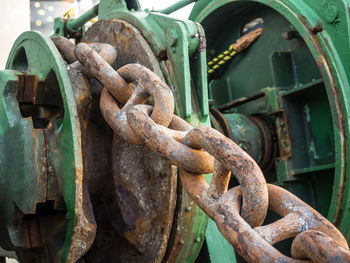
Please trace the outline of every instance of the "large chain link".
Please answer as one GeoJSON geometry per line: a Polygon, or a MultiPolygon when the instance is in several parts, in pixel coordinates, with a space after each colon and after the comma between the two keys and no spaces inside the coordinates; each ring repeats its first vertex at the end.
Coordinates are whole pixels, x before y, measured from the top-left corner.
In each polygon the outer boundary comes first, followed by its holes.
{"type": "Polygon", "coordinates": [[[181,181],[186,191],[205,213],[215,221],[220,231],[242,257],[251,262],[307,262],[306,258],[314,262],[350,262],[350,254],[347,242],[339,230],[320,214],[297,197],[280,187],[266,183],[264,176],[256,162],[245,152],[231,140],[212,128],[201,126],[195,128],[174,114],[174,100],[171,90],[157,75],[142,65],[130,64],[122,67],[115,71],[110,65],[116,55],[113,46],[98,43],[90,44],[81,43],[74,47],[63,38],[56,38],[54,42],[64,58],[87,74],[96,78],[103,84],[104,88],[101,95],[100,104],[101,111],[106,121],[115,132],[126,141],[133,144],[144,144],[168,161],[179,168],[181,181]],[[291,249],[292,258],[285,256],[272,246],[278,242],[294,237],[291,249]],[[263,226],[268,209],[283,217],[272,224],[263,226]],[[237,178],[240,186],[227,190],[231,173],[237,178]],[[215,172],[209,186],[204,179],[203,174],[215,172]]]}

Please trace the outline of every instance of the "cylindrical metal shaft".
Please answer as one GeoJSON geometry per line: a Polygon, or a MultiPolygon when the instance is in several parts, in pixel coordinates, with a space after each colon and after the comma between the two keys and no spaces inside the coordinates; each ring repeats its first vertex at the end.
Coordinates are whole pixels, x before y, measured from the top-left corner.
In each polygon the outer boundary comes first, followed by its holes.
{"type": "Polygon", "coordinates": [[[87,11],[77,18],[73,19],[69,19],[66,24],[66,27],[68,31],[73,32],[73,33],[78,31],[80,28],[82,26],[87,22],[92,19],[98,15],[98,12],[99,4],[98,4],[94,6],[94,7],[87,11]]]}
{"type": "Polygon", "coordinates": [[[190,4],[198,0],[181,0],[176,3],[164,9],[159,11],[160,13],[165,14],[170,14],[190,4]]]}

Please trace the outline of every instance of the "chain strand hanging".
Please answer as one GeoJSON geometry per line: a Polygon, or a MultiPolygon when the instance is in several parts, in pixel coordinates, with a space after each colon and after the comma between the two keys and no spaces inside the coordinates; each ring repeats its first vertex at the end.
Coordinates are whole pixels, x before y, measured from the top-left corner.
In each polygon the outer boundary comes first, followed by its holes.
{"type": "Polygon", "coordinates": [[[106,44],[96,43],[87,45],[82,43],[74,47],[63,38],[58,38],[54,42],[68,63],[81,67],[82,72],[99,80],[104,86],[100,101],[101,112],[109,125],[120,137],[132,144],[145,144],[152,150],[179,168],[181,181],[186,191],[199,207],[211,218],[215,221],[222,234],[233,246],[238,253],[249,262],[321,262],[350,262],[350,252],[347,242],[338,229],[311,207],[283,188],[266,183],[264,176],[256,162],[244,151],[231,140],[212,128],[201,126],[195,128],[174,114],[174,100],[170,89],[157,75],[142,65],[132,64],[121,67],[116,71],[110,66],[112,53],[106,51],[106,44]],[[280,241],[294,237],[291,249],[292,259],[282,254],[272,246],[280,241]],[[262,226],[268,210],[275,212],[283,218],[268,225],[262,226]],[[231,173],[238,179],[240,186],[228,190],[231,173]],[[212,182],[208,186],[202,174],[214,172],[212,182]],[[146,105],[149,101],[154,106],[146,105]]]}

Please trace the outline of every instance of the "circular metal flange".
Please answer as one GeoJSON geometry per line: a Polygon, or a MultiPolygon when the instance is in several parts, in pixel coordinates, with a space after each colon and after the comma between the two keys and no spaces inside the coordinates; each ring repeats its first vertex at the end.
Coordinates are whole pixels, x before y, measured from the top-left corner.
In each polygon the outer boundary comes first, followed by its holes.
{"type": "Polygon", "coordinates": [[[264,173],[269,171],[272,167],[274,163],[274,159],[276,158],[277,154],[277,145],[274,139],[276,136],[274,130],[274,126],[273,122],[268,115],[262,114],[252,114],[249,118],[256,126],[260,132],[261,142],[259,139],[259,148],[261,151],[261,157],[258,163],[260,167],[264,173]]]}
{"type": "MultiPolygon", "coordinates": [[[[8,189],[6,198],[9,203],[15,202],[17,216],[19,214],[22,221],[17,223],[26,225],[22,231],[29,231],[29,237],[12,233],[12,243],[18,242],[16,250],[19,259],[49,258],[53,262],[73,262],[79,259],[89,248],[93,240],[96,229],[93,218],[86,207],[86,196],[83,192],[83,168],[80,124],[72,84],[67,71],[67,67],[56,48],[50,39],[40,33],[30,31],[22,34],[15,42],[8,59],[6,68],[15,75],[12,79],[16,85],[2,86],[2,107],[7,112],[1,112],[1,128],[1,136],[5,136],[9,141],[10,151],[5,155],[6,161],[5,165],[0,165],[6,170],[5,177],[9,180],[9,172],[14,179],[4,182],[8,189]],[[34,180],[30,170],[31,165],[37,166],[39,172],[34,180]],[[17,130],[18,137],[8,134],[15,126],[20,126],[17,130]],[[30,244],[25,247],[25,241],[29,238],[30,244]],[[20,242],[24,240],[24,250],[20,242]],[[36,247],[40,249],[27,250],[36,247]],[[32,229],[38,232],[31,233],[32,229]],[[33,185],[38,188],[33,190],[33,185]]],[[[10,224],[12,215],[8,215],[10,224]]]]}
{"type": "Polygon", "coordinates": [[[115,47],[117,51],[118,57],[114,64],[112,66],[117,69],[124,65],[131,63],[138,63],[145,66],[155,72],[164,82],[164,78],[157,59],[146,41],[138,30],[130,24],[124,21],[116,19],[112,19],[110,20],[102,20],[95,23],[89,28],[84,37],[84,42],[90,43],[91,42],[96,42],[107,43],[115,47]]]}
{"type": "MultiPolygon", "coordinates": [[[[176,201],[177,177],[177,169],[166,162],[144,146],[134,146],[124,141],[115,134],[112,139],[111,129],[101,123],[99,136],[97,132],[92,132],[93,137],[88,135],[88,152],[92,152],[96,149],[105,148],[102,155],[110,159],[105,162],[105,167],[100,167],[98,179],[92,172],[88,177],[89,189],[98,227],[96,239],[91,249],[84,258],[86,262],[106,262],[112,258],[122,262],[161,262],[166,251],[174,217],[176,201]]],[[[116,61],[112,66],[116,69],[130,63],[137,63],[145,66],[152,70],[164,81],[164,78],[157,59],[139,31],[130,24],[124,21],[113,19],[99,21],[90,27],[85,36],[84,42],[97,42],[108,43],[116,48],[118,56],[116,61]]],[[[94,80],[90,80],[90,85],[95,94],[97,100],[103,87],[94,80]]],[[[98,118],[103,118],[97,109],[93,115],[98,118]]]]}
{"type": "MultiPolygon", "coordinates": [[[[264,22],[264,33],[245,53],[239,54],[218,78],[231,81],[229,86],[236,87],[229,91],[235,96],[231,100],[252,96],[262,91],[266,99],[259,98],[252,103],[240,107],[238,112],[250,115],[259,112],[259,107],[275,117],[279,146],[280,157],[275,159],[276,168],[272,178],[298,192],[298,195],[312,202],[320,212],[336,225],[349,240],[350,226],[349,222],[350,214],[348,207],[350,201],[349,196],[350,153],[347,141],[350,135],[348,116],[349,112],[349,71],[344,61],[348,61],[348,53],[344,53],[350,46],[349,40],[338,38],[349,34],[348,15],[347,9],[340,0],[336,8],[343,9],[343,17],[328,19],[325,15],[328,2],[321,5],[325,8],[320,8],[316,2],[280,0],[271,2],[266,0],[244,1],[233,0],[229,1],[219,0],[213,3],[209,0],[196,4],[190,18],[202,24],[206,31],[208,49],[218,53],[240,36],[242,27],[254,18],[262,18],[264,22]],[[337,21],[337,27],[326,24],[337,21]],[[269,110],[263,107],[269,105],[269,110]],[[254,71],[254,78],[250,75],[254,71]]],[[[217,82],[217,90],[223,91],[224,87],[217,82]]],[[[214,99],[222,99],[218,91],[214,99]]]]}

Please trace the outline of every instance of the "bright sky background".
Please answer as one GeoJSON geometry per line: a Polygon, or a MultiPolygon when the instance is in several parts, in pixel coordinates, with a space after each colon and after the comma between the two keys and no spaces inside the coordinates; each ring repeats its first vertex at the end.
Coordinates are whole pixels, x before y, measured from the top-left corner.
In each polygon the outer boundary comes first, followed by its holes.
{"type": "Polygon", "coordinates": [[[13,43],[22,32],[30,29],[29,0],[0,0],[1,5],[0,28],[0,70],[4,69],[9,53],[13,43]]]}
{"type": "MultiPolygon", "coordinates": [[[[9,52],[16,38],[24,31],[30,30],[29,0],[0,0],[1,4],[2,12],[0,19],[0,71],[4,68],[9,52]],[[19,6],[22,8],[17,8],[19,6]]],[[[159,10],[163,9],[177,2],[179,0],[139,0],[141,5],[142,9],[159,10]]],[[[170,16],[180,19],[184,20],[188,18],[194,3],[193,3],[171,14],[170,16]]],[[[87,9],[91,8],[96,0],[79,0],[83,4],[83,9],[87,9]]]]}
{"type": "MultiPolygon", "coordinates": [[[[179,1],[177,0],[139,0],[139,1],[143,10],[147,8],[151,10],[160,10],[172,5],[173,4],[179,1]]],[[[188,19],[189,16],[194,3],[191,4],[171,14],[171,16],[180,19],[188,19]]]]}

